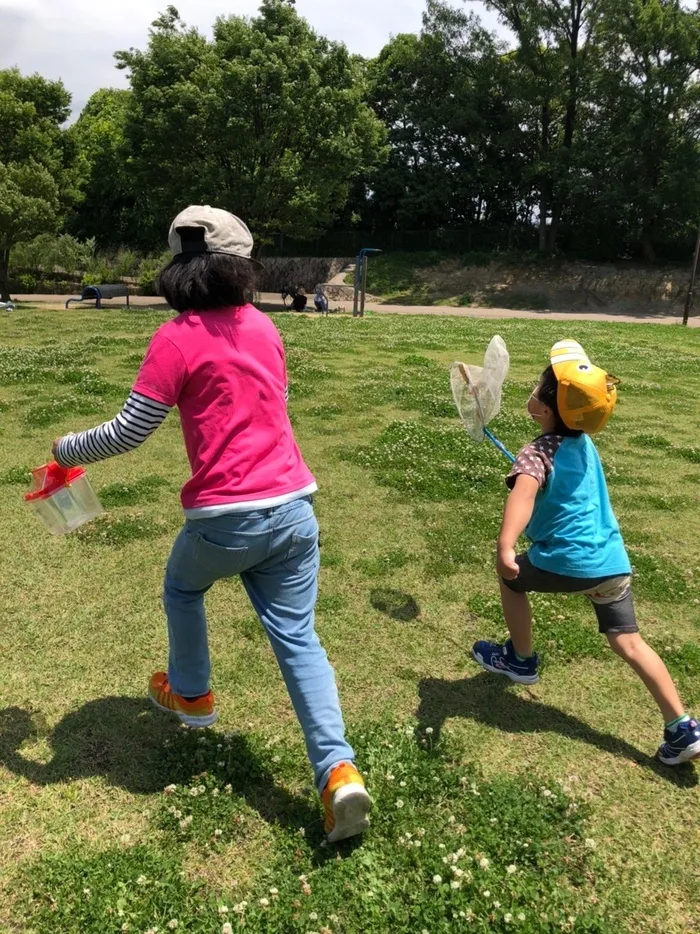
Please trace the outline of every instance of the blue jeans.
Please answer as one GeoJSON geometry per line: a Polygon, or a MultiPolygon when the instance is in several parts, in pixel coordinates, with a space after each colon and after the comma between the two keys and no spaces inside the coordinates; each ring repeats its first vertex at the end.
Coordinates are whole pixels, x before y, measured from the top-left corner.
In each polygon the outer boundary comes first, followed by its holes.
{"type": "Polygon", "coordinates": [[[169,680],[173,691],[185,697],[197,697],[209,691],[210,665],[203,595],[220,579],[239,575],[253,606],[267,632],[305,738],[306,746],[318,789],[322,791],[334,766],[341,762],[354,762],[354,752],[345,740],[343,722],[333,669],[313,627],[319,564],[318,526],[309,496],[278,507],[197,520],[187,520],[174,545],[166,570],[164,600],[170,641],[169,680]]]}

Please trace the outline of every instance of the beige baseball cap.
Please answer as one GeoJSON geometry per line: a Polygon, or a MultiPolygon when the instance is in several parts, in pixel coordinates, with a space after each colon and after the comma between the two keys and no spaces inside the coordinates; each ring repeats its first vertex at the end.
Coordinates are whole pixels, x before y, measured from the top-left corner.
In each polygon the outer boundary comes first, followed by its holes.
{"type": "Polygon", "coordinates": [[[258,268],[263,268],[262,264],[251,257],[254,244],[252,235],[246,224],[238,217],[224,210],[206,205],[202,206],[192,205],[181,212],[172,223],[169,234],[169,246],[174,256],[207,253],[227,254],[247,259],[258,268]]]}

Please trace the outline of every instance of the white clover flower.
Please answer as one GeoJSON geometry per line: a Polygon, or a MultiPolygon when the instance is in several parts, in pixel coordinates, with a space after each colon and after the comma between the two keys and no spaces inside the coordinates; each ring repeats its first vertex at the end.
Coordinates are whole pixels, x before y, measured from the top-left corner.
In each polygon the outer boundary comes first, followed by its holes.
{"type": "Polygon", "coordinates": [[[585,840],[585,844],[586,848],[593,850],[595,850],[597,846],[595,839],[587,838],[585,840]]]}
{"type": "Polygon", "coordinates": [[[277,888],[273,887],[272,886],[269,890],[269,894],[274,898],[278,896],[279,893],[277,888]]]}
{"type": "Polygon", "coordinates": [[[485,898],[489,898],[491,894],[490,890],[486,890],[482,893],[485,898]]]}
{"type": "Polygon", "coordinates": [[[145,875],[141,875],[137,878],[136,882],[138,886],[144,886],[148,884],[148,880],[146,876],[145,875]]]}
{"type": "Polygon", "coordinates": [[[218,828],[214,830],[214,836],[218,838],[222,836],[224,831],[218,828]]]}
{"type": "Polygon", "coordinates": [[[504,921],[506,924],[511,923],[513,919],[512,914],[508,913],[504,916],[504,921]]]}
{"type": "Polygon", "coordinates": [[[501,905],[500,906],[500,902],[496,901],[494,901],[493,905],[494,909],[499,909],[501,905]]]}
{"type": "Polygon", "coordinates": [[[259,905],[263,908],[267,908],[269,905],[269,899],[268,899],[264,897],[259,899],[259,905]]]}
{"type": "Polygon", "coordinates": [[[517,866],[514,864],[510,864],[506,869],[507,874],[512,875],[516,873],[517,871],[517,866]]]}
{"type": "Polygon", "coordinates": [[[318,920],[318,914],[315,912],[311,912],[309,915],[309,920],[314,921],[318,920]]]}
{"type": "Polygon", "coordinates": [[[427,735],[431,735],[434,733],[434,729],[431,727],[427,727],[425,731],[425,732],[427,735]]]}
{"type": "Polygon", "coordinates": [[[406,783],[405,781],[401,781],[399,784],[400,784],[400,787],[404,788],[406,787],[406,783]]]}
{"type": "Polygon", "coordinates": [[[526,915],[522,912],[520,912],[517,917],[519,921],[525,921],[526,919],[526,915]]]}
{"type": "Polygon", "coordinates": [[[91,895],[91,889],[89,888],[84,888],[83,893],[85,895],[88,897],[92,896],[91,895]]]}
{"type": "Polygon", "coordinates": [[[437,845],[440,850],[444,850],[446,849],[446,845],[444,843],[441,843],[437,845]]]}
{"type": "Polygon", "coordinates": [[[404,802],[402,799],[398,799],[395,804],[396,808],[401,810],[404,806],[404,802]]]}
{"type": "Polygon", "coordinates": [[[451,889],[454,890],[459,890],[462,886],[462,882],[458,880],[453,880],[450,884],[451,889]]]}
{"type": "Polygon", "coordinates": [[[479,862],[479,864],[480,868],[484,870],[488,870],[490,866],[490,863],[488,859],[484,857],[482,857],[479,862]]]}
{"type": "Polygon", "coordinates": [[[225,905],[220,905],[218,909],[218,913],[221,915],[225,915],[229,913],[229,907],[225,905]]]}
{"type": "Polygon", "coordinates": [[[225,794],[230,795],[232,794],[232,786],[229,784],[227,784],[224,789],[225,794]]]}
{"type": "Polygon", "coordinates": [[[176,930],[179,926],[179,921],[176,919],[171,919],[168,923],[167,927],[171,930],[176,930]]]}
{"type": "Polygon", "coordinates": [[[233,934],[233,928],[231,922],[227,922],[222,925],[221,934],[233,934]]]}
{"type": "Polygon", "coordinates": [[[177,785],[175,784],[171,784],[167,786],[166,786],[164,790],[165,795],[170,795],[174,793],[177,789],[177,785]]]}
{"type": "Polygon", "coordinates": [[[437,875],[434,875],[432,880],[434,884],[438,885],[442,883],[442,878],[440,875],[436,874],[437,875]]]}
{"type": "Polygon", "coordinates": [[[387,781],[394,781],[395,777],[393,774],[389,773],[387,773],[386,778],[387,781]]]}

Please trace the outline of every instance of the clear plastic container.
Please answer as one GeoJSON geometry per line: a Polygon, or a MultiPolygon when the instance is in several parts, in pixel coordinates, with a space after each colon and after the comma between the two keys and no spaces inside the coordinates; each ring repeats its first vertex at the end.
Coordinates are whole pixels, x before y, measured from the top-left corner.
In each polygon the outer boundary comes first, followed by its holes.
{"type": "Polygon", "coordinates": [[[102,514],[104,510],[92,488],[83,467],[63,468],[54,461],[32,471],[32,486],[24,498],[32,507],[37,516],[50,533],[57,536],[69,533],[102,514]]]}

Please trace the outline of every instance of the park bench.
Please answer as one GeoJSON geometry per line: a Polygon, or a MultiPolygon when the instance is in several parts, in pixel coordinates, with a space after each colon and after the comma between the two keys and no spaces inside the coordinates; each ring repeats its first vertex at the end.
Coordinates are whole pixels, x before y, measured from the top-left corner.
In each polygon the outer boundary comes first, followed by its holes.
{"type": "Polygon", "coordinates": [[[122,284],[102,284],[98,285],[86,286],[83,290],[80,298],[72,298],[67,301],[65,307],[68,308],[71,303],[80,303],[93,300],[96,301],[96,308],[101,309],[103,300],[109,300],[121,297],[126,297],[126,306],[130,308],[129,301],[129,286],[122,284]]]}

